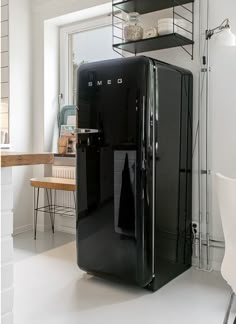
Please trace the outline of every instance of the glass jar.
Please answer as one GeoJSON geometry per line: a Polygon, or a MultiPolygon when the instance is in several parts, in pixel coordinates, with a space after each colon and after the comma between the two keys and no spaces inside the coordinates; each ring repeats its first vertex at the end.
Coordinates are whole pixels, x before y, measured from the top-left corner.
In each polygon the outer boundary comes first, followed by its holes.
{"type": "Polygon", "coordinates": [[[125,24],[124,25],[124,38],[126,42],[129,41],[134,41],[139,40],[143,38],[143,29],[141,24],[140,23],[139,18],[140,14],[136,12],[133,12],[128,15],[128,18],[125,24]]]}

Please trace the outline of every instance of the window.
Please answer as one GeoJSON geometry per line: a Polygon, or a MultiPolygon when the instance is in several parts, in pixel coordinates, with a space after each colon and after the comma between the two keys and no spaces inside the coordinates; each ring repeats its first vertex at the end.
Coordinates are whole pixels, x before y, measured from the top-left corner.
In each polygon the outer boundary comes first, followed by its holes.
{"type": "Polygon", "coordinates": [[[60,35],[60,65],[61,63],[60,72],[60,89],[62,96],[61,105],[76,104],[77,78],[77,71],[80,65],[85,63],[121,57],[112,49],[112,34],[111,17],[106,16],[76,25],[62,28],[60,35]]]}

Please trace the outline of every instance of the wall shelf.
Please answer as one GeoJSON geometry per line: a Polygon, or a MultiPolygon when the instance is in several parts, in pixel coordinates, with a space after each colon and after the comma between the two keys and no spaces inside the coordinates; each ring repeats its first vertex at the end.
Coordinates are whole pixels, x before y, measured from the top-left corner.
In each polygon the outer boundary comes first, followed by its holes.
{"type": "Polygon", "coordinates": [[[157,11],[165,9],[172,8],[176,6],[182,6],[189,3],[193,3],[195,1],[193,0],[129,0],[127,1],[115,1],[113,2],[113,6],[127,13],[134,12],[138,12],[141,14],[157,11]]]}
{"type": "Polygon", "coordinates": [[[176,33],[165,35],[162,36],[144,39],[136,41],[114,44],[113,47],[135,54],[152,51],[182,46],[191,45],[193,44],[193,41],[176,33]]]}
{"type": "Polygon", "coordinates": [[[181,47],[193,58],[194,34],[193,35],[194,27],[194,0],[127,0],[125,1],[113,0],[112,5],[112,15],[113,37],[113,49],[121,55],[123,56],[123,51],[125,51],[136,55],[137,54],[152,51],[177,47],[181,47]],[[133,12],[137,12],[141,15],[159,11],[165,9],[170,9],[170,15],[173,19],[173,33],[160,36],[133,41],[126,42],[123,37],[123,25],[125,21],[124,17],[125,17],[127,13],[133,12]],[[175,18],[180,18],[191,26],[188,30],[176,24],[175,18]],[[182,30],[184,35],[186,32],[188,37],[182,36],[182,30]],[[191,51],[188,47],[184,47],[188,45],[191,45],[191,51]],[[177,11],[181,8],[181,12],[177,11]]]}

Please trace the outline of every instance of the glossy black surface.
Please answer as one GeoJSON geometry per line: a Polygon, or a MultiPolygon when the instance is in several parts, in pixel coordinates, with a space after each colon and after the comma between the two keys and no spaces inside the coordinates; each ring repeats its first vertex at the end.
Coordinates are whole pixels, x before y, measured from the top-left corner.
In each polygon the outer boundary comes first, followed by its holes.
{"type": "Polygon", "coordinates": [[[191,45],[194,43],[192,40],[182,36],[176,33],[172,33],[174,34],[170,34],[151,38],[144,39],[136,41],[123,43],[115,44],[112,46],[135,54],[145,52],[156,50],[158,50],[182,46],[191,45]]]}
{"type": "Polygon", "coordinates": [[[192,74],[187,71],[173,66],[168,69],[168,66],[157,64],[158,78],[158,125],[157,129],[158,137],[158,150],[156,164],[156,212],[155,241],[155,277],[149,288],[155,290],[175,277],[190,267],[192,251],[191,242],[192,204],[192,81],[192,74]]]}
{"type": "MultiPolygon", "coordinates": [[[[85,135],[79,136],[78,155],[78,187],[85,191],[86,209],[78,218],[78,262],[80,267],[86,271],[112,275],[118,278],[136,283],[145,286],[151,279],[151,269],[148,251],[151,247],[147,245],[145,229],[140,229],[138,221],[143,202],[141,195],[140,177],[141,167],[141,127],[142,99],[146,94],[148,67],[148,59],[142,58],[138,58],[125,61],[121,59],[84,65],[79,72],[79,110],[78,119],[80,128],[99,129],[99,134],[85,135]],[[122,183],[122,171],[124,170],[126,153],[128,157],[129,167],[125,174],[130,173],[128,181],[133,190],[133,198],[132,202],[121,200],[122,183]],[[121,209],[125,210],[126,204],[132,204],[126,208],[130,210],[134,210],[135,215],[130,216],[131,220],[125,222],[125,217],[129,217],[129,213],[124,217],[121,213],[121,209]],[[142,244],[142,258],[138,258],[137,240],[142,244]],[[81,173],[86,175],[86,179],[81,180],[81,173]],[[85,169],[80,167],[84,160],[85,169]],[[132,227],[129,222],[133,222],[132,227]]],[[[127,190],[127,182],[123,184],[125,197],[127,190]]]]}
{"type": "Polygon", "coordinates": [[[188,268],[191,264],[191,164],[192,76],[189,72],[166,64],[143,57],[112,60],[82,65],[79,71],[78,108],[78,127],[98,131],[88,134],[77,135],[77,246],[79,267],[85,271],[99,276],[115,278],[155,290],[188,268]],[[157,130],[154,139],[152,136],[153,129],[157,130]],[[153,110],[155,119],[153,124],[153,110]]]}
{"type": "Polygon", "coordinates": [[[185,4],[194,2],[194,0],[145,0],[147,1],[141,0],[129,0],[125,1],[113,1],[113,5],[118,8],[124,11],[129,12],[139,12],[137,13],[143,14],[151,12],[170,8],[176,6],[181,5],[185,5],[185,4]]]}

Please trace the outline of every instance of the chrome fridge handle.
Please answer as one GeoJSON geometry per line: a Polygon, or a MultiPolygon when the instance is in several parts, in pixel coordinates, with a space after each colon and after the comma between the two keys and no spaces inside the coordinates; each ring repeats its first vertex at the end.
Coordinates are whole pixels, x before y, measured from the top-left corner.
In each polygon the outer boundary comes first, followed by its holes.
{"type": "Polygon", "coordinates": [[[100,130],[99,129],[95,129],[81,128],[75,128],[74,133],[75,134],[95,134],[100,133],[100,130]]]}

